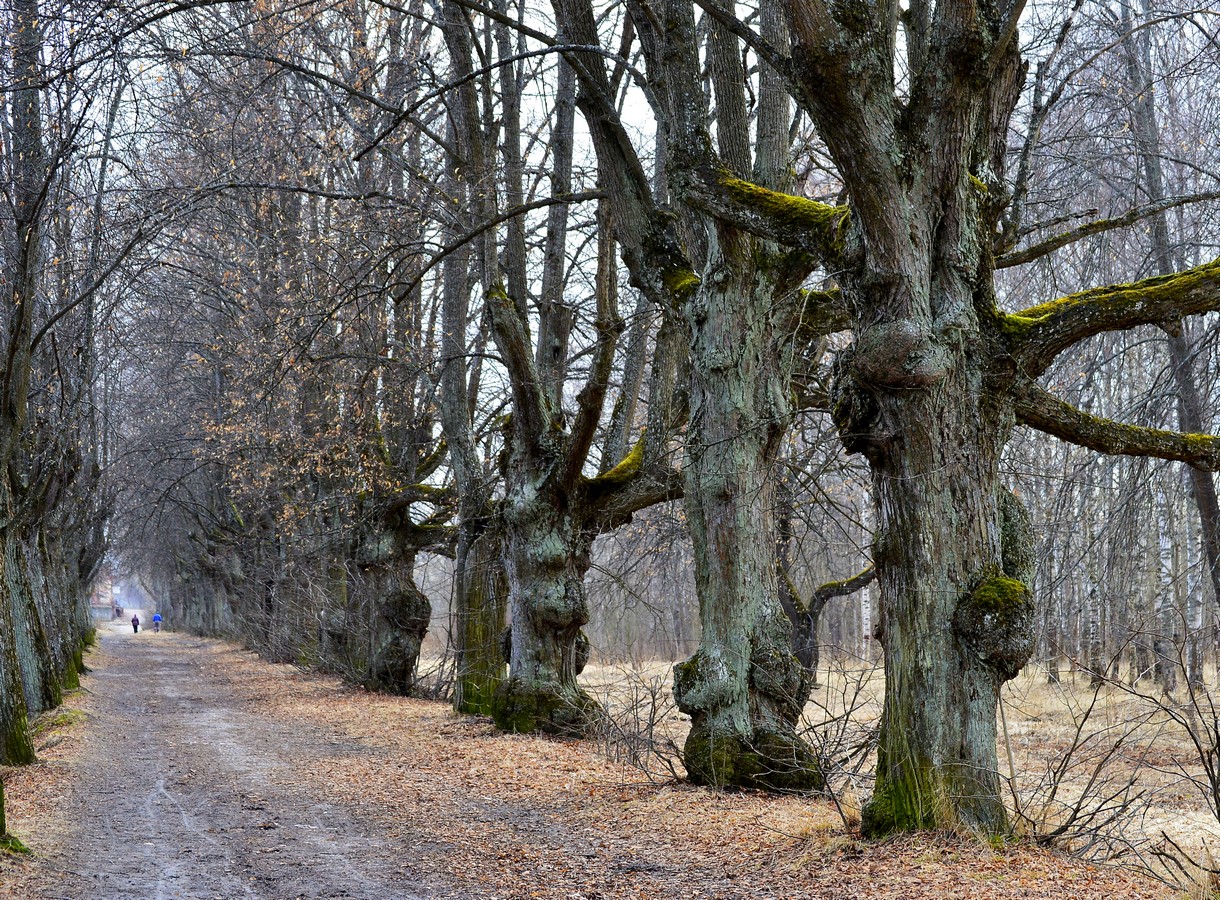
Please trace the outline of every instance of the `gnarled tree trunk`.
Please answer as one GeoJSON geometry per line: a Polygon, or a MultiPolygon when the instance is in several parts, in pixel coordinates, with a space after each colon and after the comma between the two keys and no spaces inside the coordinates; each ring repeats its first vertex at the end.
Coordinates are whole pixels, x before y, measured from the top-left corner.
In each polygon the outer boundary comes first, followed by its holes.
{"type": "Polygon", "coordinates": [[[813,752],[796,736],[795,725],[808,698],[810,685],[792,647],[790,623],[781,606],[775,554],[776,455],[789,418],[781,358],[777,358],[774,283],[742,258],[751,251],[728,260],[718,249],[685,311],[691,334],[691,415],[685,471],[685,502],[693,544],[702,633],[700,648],[693,658],[675,668],[675,700],[692,719],[683,757],[690,779],[697,783],[803,790],[820,788],[823,780],[813,752]]]}
{"type": "Polygon", "coordinates": [[[577,684],[576,678],[587,660],[587,642],[580,631],[590,618],[583,583],[590,564],[589,552],[593,536],[583,533],[571,499],[564,503],[554,496],[555,486],[535,481],[527,470],[513,474],[511,461],[508,476],[509,493],[505,503],[504,561],[512,628],[509,663],[510,677],[498,690],[492,714],[501,729],[523,732],[542,731],[561,734],[582,734],[598,708],[590,696],[577,684]]]}
{"type": "MultiPolygon", "coordinates": [[[[839,419],[847,439],[870,456],[878,512],[874,559],[880,585],[886,684],[876,791],[865,811],[864,828],[869,833],[964,824],[988,834],[1003,832],[1007,816],[1001,803],[996,752],[996,713],[1000,686],[1016,675],[1033,651],[1034,606],[1028,587],[1030,554],[1027,522],[1017,500],[999,486],[997,462],[1013,421],[1012,408],[988,381],[997,376],[960,352],[934,387],[840,396],[840,403],[870,407],[869,423],[839,419]]],[[[853,372],[878,378],[878,361],[856,359],[853,372]]],[[[890,356],[899,367],[912,360],[890,356]]]]}

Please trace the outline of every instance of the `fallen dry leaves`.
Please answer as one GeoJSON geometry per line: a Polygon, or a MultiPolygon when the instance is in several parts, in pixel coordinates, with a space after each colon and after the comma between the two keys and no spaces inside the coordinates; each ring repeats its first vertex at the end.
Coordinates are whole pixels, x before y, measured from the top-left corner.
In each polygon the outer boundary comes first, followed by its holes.
{"type": "MultiPolygon", "coordinates": [[[[254,714],[289,725],[297,738],[287,751],[295,763],[280,779],[320,799],[349,806],[402,844],[402,866],[431,887],[431,896],[559,900],[626,898],[722,898],[830,900],[1001,900],[1017,898],[1060,900],[1162,899],[1172,894],[1163,886],[1122,870],[1090,865],[1022,843],[999,851],[969,840],[931,835],[908,836],[877,844],[864,842],[841,826],[832,805],[816,799],[707,791],[676,782],[651,782],[639,771],[606,761],[591,743],[499,734],[487,721],[456,716],[442,703],[368,694],[342,686],[337,680],[263,662],[251,653],[220,642],[205,642],[200,677],[225,679],[226,689],[254,714]]],[[[38,766],[5,772],[12,828],[52,827],[71,755],[80,751],[88,720],[52,733],[38,766]]],[[[38,859],[0,857],[0,897],[28,897],[38,875],[38,859]]],[[[89,694],[71,697],[68,704],[89,713],[89,694]]],[[[105,667],[105,654],[93,654],[89,665],[105,667]]]]}

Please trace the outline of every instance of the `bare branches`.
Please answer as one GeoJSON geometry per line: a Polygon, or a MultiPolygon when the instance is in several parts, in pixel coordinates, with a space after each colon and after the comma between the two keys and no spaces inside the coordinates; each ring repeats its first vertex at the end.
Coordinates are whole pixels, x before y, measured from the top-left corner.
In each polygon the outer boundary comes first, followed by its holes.
{"type": "Polygon", "coordinates": [[[618,312],[614,238],[607,205],[604,201],[600,205],[598,268],[596,282],[596,317],[594,323],[597,335],[593,361],[585,384],[577,396],[578,412],[571,431],[563,477],[565,485],[572,485],[576,483],[592,445],[608,391],[618,341],[626,326],[618,312]]]}
{"type": "Polygon", "coordinates": [[[1103,453],[1151,457],[1181,461],[1208,471],[1220,471],[1220,437],[1168,431],[1126,424],[1088,414],[1055,397],[1028,379],[1021,379],[1014,390],[1015,410],[1021,423],[1065,440],[1103,453]]]}
{"type": "Polygon", "coordinates": [[[696,0],[697,4],[724,29],[741,40],[775,71],[788,80],[792,77],[790,59],[782,48],[770,43],[762,36],[755,32],[736,17],[716,4],[707,0],[696,0]]]}
{"type": "Polygon", "coordinates": [[[1195,203],[1220,200],[1220,190],[1163,199],[1137,207],[1120,216],[1092,221],[1046,239],[1021,250],[1014,250],[997,257],[995,264],[997,269],[1029,263],[1065,246],[1085,238],[1132,225],[1168,210],[1195,203]]]}

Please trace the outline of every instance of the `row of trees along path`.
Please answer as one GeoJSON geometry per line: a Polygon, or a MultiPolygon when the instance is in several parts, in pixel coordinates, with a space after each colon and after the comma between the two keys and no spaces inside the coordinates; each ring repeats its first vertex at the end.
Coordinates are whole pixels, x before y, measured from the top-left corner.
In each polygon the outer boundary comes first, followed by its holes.
{"type": "Polygon", "coordinates": [[[1190,14],[1005,0],[855,3],[767,0],[746,20],[718,2],[636,0],[608,11],[588,0],[556,0],[546,11],[519,4],[186,4],[157,9],[14,0],[5,11],[3,370],[0,405],[0,764],[30,762],[29,722],[76,682],[91,627],[85,599],[108,553],[184,628],[243,638],[273,658],[322,664],[374,689],[411,692],[432,608],[415,575],[425,556],[451,558],[454,704],[511,731],[585,735],[601,713],[576,678],[589,656],[587,583],[597,542],[657,505],[682,499],[699,609],[699,647],[674,670],[674,699],[691,721],[682,761],[695,784],[815,791],[825,776],[797,727],[814,679],[817,612],[828,599],[876,581],[886,681],[875,787],[863,817],[866,834],[945,827],[1008,834],[996,753],[997,697],[1035,650],[1035,533],[1028,510],[1002,478],[1006,447],[1019,427],[1100,452],[1188,463],[1213,578],[1218,571],[1215,489],[1220,440],[1202,432],[1213,389],[1195,390],[1187,319],[1220,310],[1220,263],[1198,260],[1207,236],[1170,238],[1168,213],[1217,200],[1215,183],[1175,194],[1161,165],[1156,100],[1152,29],[1180,25],[1214,84],[1214,39],[1190,14]],[[789,570],[794,541],[778,466],[795,415],[828,412],[843,450],[866,464],[872,533],[867,573],[802,594],[789,570]],[[1129,92],[1139,196],[1119,215],[1062,230],[1085,214],[1034,185],[1050,168],[1042,143],[1070,83],[1112,58],[1129,92]],[[1169,333],[1182,431],[1094,416],[1052,391],[1051,376],[1085,341],[1137,328],[1169,333]],[[1045,261],[1076,242],[1150,224],[1154,277],[1094,287],[1095,275],[1002,280],[998,272],[1045,261]],[[1060,279],[1083,289],[1054,299],[1060,279]]]}

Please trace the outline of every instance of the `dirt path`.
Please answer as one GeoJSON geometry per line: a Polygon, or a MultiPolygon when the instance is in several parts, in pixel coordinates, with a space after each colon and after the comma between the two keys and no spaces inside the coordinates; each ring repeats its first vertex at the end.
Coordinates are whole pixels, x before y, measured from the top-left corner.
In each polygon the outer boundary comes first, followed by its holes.
{"type": "Polygon", "coordinates": [[[922,834],[874,845],[860,840],[825,799],[706,791],[606,760],[603,744],[498,733],[486,720],[455,716],[445,703],[368,694],[290,666],[272,665],[231,644],[176,634],[131,634],[129,626],[107,626],[87,662],[94,671],[50,720],[74,722],[39,733],[39,764],[4,771],[11,829],[34,849],[33,857],[0,856],[0,900],[157,900],[161,898],[414,900],[855,900],[1163,900],[1173,892],[1130,873],[1096,867],[1022,843],[997,851],[973,839],[922,834]]]}
{"type": "Polygon", "coordinates": [[[317,801],[292,784],[297,760],[319,737],[314,733],[253,715],[225,674],[209,668],[205,642],[171,634],[132,633],[125,625],[100,628],[101,650],[107,661],[86,681],[92,696],[87,748],[77,762],[80,777],[69,794],[66,820],[78,824],[66,833],[48,868],[58,884],[52,896],[85,900],[104,898],[225,898],[414,898],[422,888],[397,871],[392,849],[379,829],[331,804],[317,801]]]}

